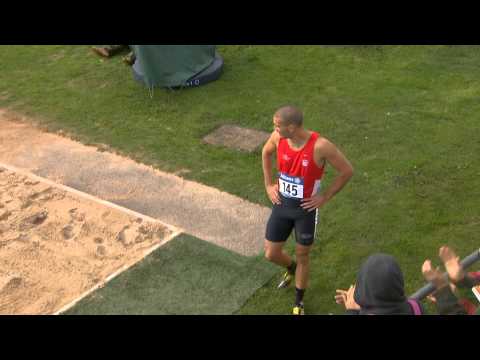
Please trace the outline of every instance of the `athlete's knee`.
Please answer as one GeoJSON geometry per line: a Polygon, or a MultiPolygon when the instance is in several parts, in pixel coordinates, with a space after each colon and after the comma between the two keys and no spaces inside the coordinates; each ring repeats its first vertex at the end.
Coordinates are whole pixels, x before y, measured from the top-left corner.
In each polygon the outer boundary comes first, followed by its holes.
{"type": "Polygon", "coordinates": [[[278,257],[280,255],[281,249],[280,251],[267,245],[265,245],[265,258],[270,261],[275,261],[278,257]]]}
{"type": "Polygon", "coordinates": [[[304,265],[308,265],[309,263],[309,253],[296,253],[296,260],[297,264],[304,265]]]}
{"type": "Polygon", "coordinates": [[[277,252],[269,248],[266,248],[265,251],[265,258],[269,261],[273,261],[278,257],[277,252]]]}
{"type": "Polygon", "coordinates": [[[297,246],[296,253],[296,258],[297,264],[306,265],[309,263],[309,259],[310,249],[308,248],[298,248],[297,246]]]}

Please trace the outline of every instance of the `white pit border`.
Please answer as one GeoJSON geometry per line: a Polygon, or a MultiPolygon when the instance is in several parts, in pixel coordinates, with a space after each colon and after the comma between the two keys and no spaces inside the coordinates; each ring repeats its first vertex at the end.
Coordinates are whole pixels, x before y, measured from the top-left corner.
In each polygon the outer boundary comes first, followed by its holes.
{"type": "Polygon", "coordinates": [[[79,197],[116,210],[152,223],[157,223],[170,230],[172,233],[160,242],[145,250],[142,257],[140,259],[126,263],[121,268],[109,275],[102,281],[83,293],[77,298],[50,315],[59,315],[71,308],[84,298],[92,293],[96,290],[103,287],[109,282],[120,274],[141,261],[151,253],[171,240],[184,232],[184,230],[156,219],[123,207],[83,192],[38,176],[28,171],[0,162],[0,167],[5,168],[5,169],[30,178],[79,197]]]}

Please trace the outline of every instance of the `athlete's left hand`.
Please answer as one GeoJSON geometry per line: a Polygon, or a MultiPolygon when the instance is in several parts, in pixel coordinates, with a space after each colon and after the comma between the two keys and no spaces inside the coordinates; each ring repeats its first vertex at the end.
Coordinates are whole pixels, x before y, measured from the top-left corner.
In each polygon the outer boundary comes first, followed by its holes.
{"type": "Polygon", "coordinates": [[[314,196],[304,199],[301,200],[301,207],[306,210],[311,211],[312,211],[323,206],[328,200],[324,195],[314,195],[314,196]]]}

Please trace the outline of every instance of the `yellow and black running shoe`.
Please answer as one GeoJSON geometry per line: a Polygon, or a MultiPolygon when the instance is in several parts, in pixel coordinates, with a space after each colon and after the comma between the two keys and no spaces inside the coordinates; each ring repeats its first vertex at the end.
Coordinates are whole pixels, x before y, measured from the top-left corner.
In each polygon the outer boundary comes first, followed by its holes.
{"type": "Polygon", "coordinates": [[[299,304],[296,304],[293,308],[292,314],[295,315],[305,315],[304,309],[304,305],[303,302],[299,304]]]}
{"type": "Polygon", "coordinates": [[[283,276],[282,279],[277,288],[279,289],[282,288],[287,288],[290,284],[294,276],[287,271],[283,276]]]}

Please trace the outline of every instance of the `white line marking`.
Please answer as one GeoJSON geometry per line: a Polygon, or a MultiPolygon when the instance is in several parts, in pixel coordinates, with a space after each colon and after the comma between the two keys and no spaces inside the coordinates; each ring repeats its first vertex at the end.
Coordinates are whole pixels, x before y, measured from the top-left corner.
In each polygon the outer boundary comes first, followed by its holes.
{"type": "Polygon", "coordinates": [[[0,166],[15,173],[26,176],[54,187],[69,193],[72,193],[80,197],[117,210],[124,213],[140,218],[149,222],[160,224],[173,232],[169,236],[144,251],[143,255],[140,259],[131,261],[125,264],[119,269],[113,273],[107,276],[105,280],[97,284],[83,293],[77,298],[52,314],[53,315],[58,315],[68,310],[81,300],[98,289],[105,286],[109,282],[123,272],[141,261],[147,256],[160,247],[179,235],[184,232],[184,230],[156,219],[101,199],[80,191],[61,184],[56,183],[48,179],[40,177],[28,171],[0,162],[0,166]]]}

